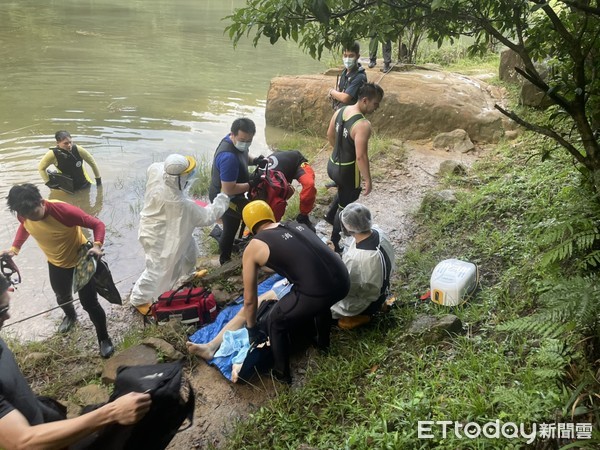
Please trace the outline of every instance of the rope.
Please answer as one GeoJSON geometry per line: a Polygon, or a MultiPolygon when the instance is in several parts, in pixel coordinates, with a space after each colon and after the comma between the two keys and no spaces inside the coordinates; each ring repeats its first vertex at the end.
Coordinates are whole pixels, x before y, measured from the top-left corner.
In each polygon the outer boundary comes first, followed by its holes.
{"type": "MultiPolygon", "coordinates": [[[[7,328],[13,325],[15,325],[26,321],[47,313],[57,309],[69,304],[72,304],[79,301],[79,298],[74,298],[74,299],[61,305],[56,306],[40,312],[19,320],[8,323],[3,325],[3,328],[7,328]]],[[[115,285],[116,285],[132,277],[133,275],[124,278],[116,282],[115,285]]]]}

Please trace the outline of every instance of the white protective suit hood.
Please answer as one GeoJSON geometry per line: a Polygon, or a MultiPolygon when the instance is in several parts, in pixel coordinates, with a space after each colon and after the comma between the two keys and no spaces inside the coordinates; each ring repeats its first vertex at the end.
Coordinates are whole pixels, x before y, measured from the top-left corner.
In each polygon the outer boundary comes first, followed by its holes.
{"type": "Polygon", "coordinates": [[[164,163],[153,163],[148,169],[144,205],[141,214],[138,238],[145,251],[146,267],[134,286],[130,299],[132,305],[136,306],[152,303],[164,292],[172,289],[177,280],[182,276],[190,274],[194,271],[198,254],[198,244],[193,236],[194,228],[211,225],[226,211],[229,205],[229,197],[221,192],[211,204],[204,207],[200,206],[188,196],[189,189],[193,183],[193,172],[179,180],[179,176],[165,174],[164,163]],[[179,190],[180,183],[188,182],[183,190],[179,190]]]}
{"type": "MultiPolygon", "coordinates": [[[[349,272],[351,285],[348,295],[331,307],[331,312],[334,319],[359,315],[373,302],[379,298],[385,275],[384,268],[384,258],[379,250],[365,250],[356,248],[356,240],[352,237],[349,247],[344,251],[342,258],[349,272]]],[[[387,237],[378,227],[372,227],[378,232],[380,240],[379,246],[384,250],[389,257],[392,265],[390,277],[395,268],[395,251],[387,237]]]]}

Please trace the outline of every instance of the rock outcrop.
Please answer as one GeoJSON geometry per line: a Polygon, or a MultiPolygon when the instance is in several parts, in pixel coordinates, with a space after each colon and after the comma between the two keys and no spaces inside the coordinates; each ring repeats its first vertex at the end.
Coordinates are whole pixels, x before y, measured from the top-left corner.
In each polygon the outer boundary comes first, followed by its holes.
{"type": "MultiPolygon", "coordinates": [[[[453,73],[421,69],[406,71],[392,71],[383,76],[381,72],[367,69],[368,79],[381,85],[386,93],[380,107],[369,119],[378,134],[410,140],[429,139],[441,133],[461,129],[465,130],[472,141],[483,143],[496,142],[503,134],[509,122],[493,107],[501,98],[500,91],[480,80],[453,73]]],[[[329,74],[279,77],[272,79],[267,98],[266,121],[268,125],[292,131],[306,131],[324,136],[333,111],[327,95],[329,89],[336,85],[336,77],[329,74]]]]}

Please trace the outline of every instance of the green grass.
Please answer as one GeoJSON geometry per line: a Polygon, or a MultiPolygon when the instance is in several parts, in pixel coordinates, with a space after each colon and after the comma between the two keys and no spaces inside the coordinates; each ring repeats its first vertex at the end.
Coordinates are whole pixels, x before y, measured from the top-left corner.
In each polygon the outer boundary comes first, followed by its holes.
{"type": "Polygon", "coordinates": [[[544,263],[544,255],[553,248],[544,237],[554,225],[583,215],[600,220],[600,208],[568,159],[556,151],[551,159],[540,162],[541,147],[547,144],[527,133],[520,142],[503,143],[464,177],[447,177],[440,188],[455,190],[457,203],[438,201],[431,195],[416,215],[418,230],[406,253],[400,258],[394,288],[401,307],[364,328],[351,332],[334,331],[330,355],[318,357],[307,372],[305,384],[284,392],[235,429],[227,448],[345,448],[356,449],[379,448],[523,448],[525,439],[496,439],[460,440],[453,435],[427,440],[417,438],[418,420],[453,420],[482,423],[497,420],[530,425],[545,422],[592,422],[598,424],[598,380],[594,377],[600,352],[597,302],[582,303],[577,292],[596,292],[597,276],[577,262],[592,250],[575,246],[572,254],[544,263]],[[438,261],[454,257],[478,263],[481,275],[481,288],[475,298],[462,306],[450,309],[414,299],[428,289],[431,271],[438,261]],[[431,345],[405,334],[408,326],[417,314],[441,315],[452,313],[462,320],[466,334],[431,345]],[[569,301],[578,312],[583,304],[590,313],[566,315],[569,301]],[[553,298],[564,307],[559,311],[546,297],[553,298]],[[534,318],[526,327],[518,321],[530,316],[534,318]],[[572,276],[588,274],[574,282],[569,282],[572,276]]]}

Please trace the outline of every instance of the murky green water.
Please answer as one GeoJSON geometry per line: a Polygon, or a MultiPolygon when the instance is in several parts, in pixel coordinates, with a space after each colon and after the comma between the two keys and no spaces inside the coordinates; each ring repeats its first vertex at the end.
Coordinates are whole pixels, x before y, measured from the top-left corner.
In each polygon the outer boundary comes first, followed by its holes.
{"type": "MultiPolygon", "coordinates": [[[[143,253],[137,241],[137,225],[147,165],[175,151],[210,158],[216,146],[236,117],[247,116],[256,121],[258,132],[251,151],[258,152],[266,148],[264,133],[264,107],[270,79],[278,75],[322,72],[325,67],[301,52],[294,43],[281,42],[274,47],[263,41],[256,49],[248,42],[242,42],[235,51],[223,30],[226,24],[222,18],[245,3],[241,0],[50,0],[3,0],[0,6],[0,193],[2,205],[10,187],[15,183],[31,182],[40,186],[44,196],[51,193],[42,183],[37,171],[38,162],[54,141],[54,131],[61,129],[70,130],[75,142],[92,152],[102,172],[104,187],[100,196],[95,188],[72,196],[53,192],[52,197],[68,201],[98,215],[107,225],[106,256],[122,294],[128,293],[143,266],[143,253]]],[[[56,305],[49,285],[45,258],[31,238],[16,259],[25,281],[13,295],[12,322],[56,305]]],[[[7,328],[29,339],[43,338],[53,333],[61,312],[55,311],[7,328]]],[[[2,206],[0,210],[0,249],[9,248],[17,226],[17,220],[2,206]]]]}

